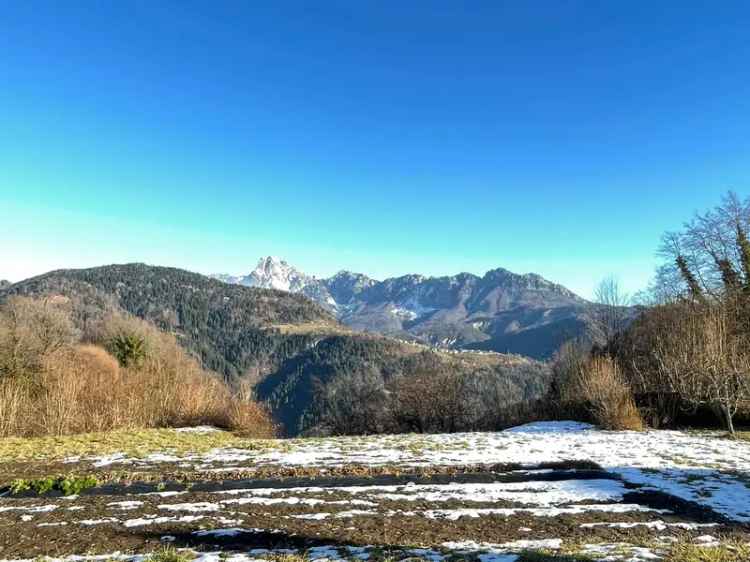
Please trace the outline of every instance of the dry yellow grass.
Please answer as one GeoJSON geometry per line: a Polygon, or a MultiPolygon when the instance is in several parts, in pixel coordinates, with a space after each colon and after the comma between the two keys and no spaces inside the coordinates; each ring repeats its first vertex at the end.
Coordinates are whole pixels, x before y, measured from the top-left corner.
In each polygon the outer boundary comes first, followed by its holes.
{"type": "Polygon", "coordinates": [[[201,453],[217,448],[227,447],[252,450],[279,447],[277,440],[245,438],[232,432],[219,430],[204,433],[190,432],[180,432],[167,428],[157,429],[139,429],[84,433],[58,436],[25,437],[8,437],[0,439],[0,462],[40,460],[57,460],[79,456],[84,457],[105,455],[122,452],[133,458],[141,458],[156,452],[172,451],[176,454],[201,453]]]}
{"type": "Polygon", "coordinates": [[[77,337],[64,311],[46,301],[40,302],[27,299],[12,299],[0,312],[0,436],[29,436],[58,435],[126,429],[168,427],[208,424],[228,429],[240,430],[246,435],[256,437],[274,436],[276,429],[267,411],[246,392],[241,395],[234,394],[221,378],[202,369],[198,362],[181,348],[173,336],[161,332],[151,325],[131,317],[115,316],[107,320],[101,328],[103,345],[112,341],[110,334],[138,343],[138,355],[119,362],[101,346],[75,344],[77,337]]]}
{"type": "Polygon", "coordinates": [[[269,326],[267,330],[276,330],[283,334],[302,335],[319,335],[323,336],[340,335],[346,335],[354,333],[351,329],[339,324],[319,322],[309,322],[298,324],[277,324],[269,326]]]}

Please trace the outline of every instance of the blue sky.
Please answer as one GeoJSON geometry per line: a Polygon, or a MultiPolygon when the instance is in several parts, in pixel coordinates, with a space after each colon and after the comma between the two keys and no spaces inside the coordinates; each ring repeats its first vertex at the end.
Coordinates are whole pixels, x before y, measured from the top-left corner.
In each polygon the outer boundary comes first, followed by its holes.
{"type": "Polygon", "coordinates": [[[138,261],[206,272],[247,272],[261,255],[279,255],[311,274],[328,275],[343,267],[381,277],[416,272],[428,274],[479,273],[500,266],[519,272],[535,271],[588,297],[599,278],[615,273],[630,291],[644,287],[652,273],[660,232],[676,227],[694,211],[715,204],[728,188],[750,196],[750,3],[744,2],[304,2],[30,2],[5,3],[0,28],[0,276],[15,281],[50,269],[138,261]]]}

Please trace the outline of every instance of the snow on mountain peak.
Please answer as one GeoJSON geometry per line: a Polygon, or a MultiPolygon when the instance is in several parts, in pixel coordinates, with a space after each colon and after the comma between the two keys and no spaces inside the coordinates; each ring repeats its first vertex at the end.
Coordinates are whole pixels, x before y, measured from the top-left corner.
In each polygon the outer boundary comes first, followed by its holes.
{"type": "Polygon", "coordinates": [[[250,286],[275,289],[292,292],[297,292],[302,290],[312,279],[289,264],[285,261],[273,256],[269,256],[260,259],[256,267],[244,280],[243,284],[250,286]]]}

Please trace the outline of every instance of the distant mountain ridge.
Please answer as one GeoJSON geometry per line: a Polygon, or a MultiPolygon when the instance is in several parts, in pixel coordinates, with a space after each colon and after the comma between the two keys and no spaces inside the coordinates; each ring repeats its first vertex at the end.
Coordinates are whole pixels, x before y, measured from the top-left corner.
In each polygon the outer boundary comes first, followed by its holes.
{"type": "MultiPolygon", "coordinates": [[[[268,403],[276,419],[282,423],[289,434],[317,430],[326,395],[319,393],[334,379],[365,374],[384,383],[397,379],[445,369],[455,374],[498,386],[503,391],[492,408],[497,408],[539,398],[547,388],[550,372],[548,365],[525,358],[496,354],[443,352],[380,335],[356,332],[339,324],[330,312],[303,295],[285,291],[228,284],[202,275],[178,269],[134,263],[53,271],[0,289],[0,305],[13,296],[54,297],[54,303],[70,306],[75,326],[84,333],[96,330],[102,318],[113,312],[124,312],[154,323],[161,330],[174,334],[182,346],[199,359],[204,366],[221,374],[231,381],[247,381],[253,385],[258,398],[268,403]]],[[[353,295],[371,283],[356,276],[342,275],[331,286],[335,295],[353,295]]],[[[299,287],[290,270],[275,267],[257,272],[282,272],[289,287],[299,287]]]]}
{"type": "Polygon", "coordinates": [[[441,347],[517,353],[543,359],[550,357],[563,342],[586,332],[591,312],[596,306],[561,285],[551,282],[536,274],[516,274],[502,268],[494,269],[481,276],[466,273],[450,276],[430,277],[414,274],[378,281],[361,274],[343,271],[327,279],[320,279],[307,275],[279,258],[267,257],[260,260],[255,270],[246,276],[214,276],[222,281],[256,287],[273,288],[304,294],[334,314],[343,323],[355,329],[398,336],[441,347]]]}

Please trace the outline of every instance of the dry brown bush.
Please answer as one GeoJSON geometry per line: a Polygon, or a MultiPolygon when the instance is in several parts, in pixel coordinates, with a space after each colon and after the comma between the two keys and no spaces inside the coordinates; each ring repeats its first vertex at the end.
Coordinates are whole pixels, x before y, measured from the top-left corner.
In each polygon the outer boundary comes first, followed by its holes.
{"type": "Polygon", "coordinates": [[[557,417],[586,418],[606,429],[619,430],[641,430],[645,427],[643,420],[635,404],[632,392],[616,362],[608,357],[592,357],[582,348],[571,345],[563,349],[557,358],[554,369],[555,373],[553,404],[557,417]]]}
{"type": "Polygon", "coordinates": [[[28,404],[28,395],[24,388],[17,381],[6,378],[0,379],[0,437],[19,434],[22,416],[27,412],[28,404]]]}
{"type": "Polygon", "coordinates": [[[580,395],[585,403],[589,405],[592,416],[602,428],[615,430],[643,430],[644,424],[636,406],[630,389],[625,382],[617,365],[612,359],[607,357],[601,358],[594,357],[587,361],[579,372],[579,377],[576,383],[580,395]]]}
{"type": "Polygon", "coordinates": [[[446,369],[437,369],[433,371],[423,372],[395,379],[389,386],[392,398],[391,408],[396,425],[400,430],[421,432],[454,432],[465,426],[465,420],[469,417],[471,404],[466,400],[464,389],[464,378],[446,369]]]}
{"type": "Polygon", "coordinates": [[[267,437],[275,434],[275,428],[266,410],[247,394],[235,395],[219,377],[202,369],[198,362],[181,348],[173,336],[160,332],[148,323],[132,318],[112,317],[102,326],[100,344],[107,345],[106,334],[133,334],[145,340],[143,359],[124,367],[100,345],[73,344],[70,338],[58,338],[59,344],[48,345],[49,322],[41,322],[44,331],[41,335],[19,312],[31,310],[37,319],[44,305],[24,299],[0,310],[0,323],[5,329],[0,332],[0,365],[13,365],[13,370],[5,369],[0,377],[0,436],[61,434],[129,428],[162,427],[207,424],[239,431],[248,436],[267,437]]]}

